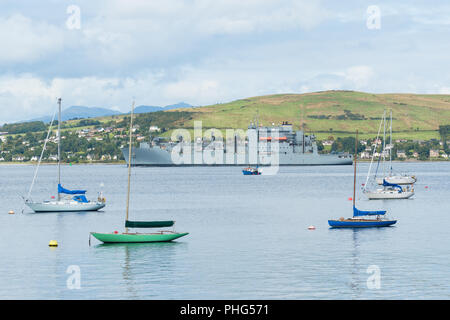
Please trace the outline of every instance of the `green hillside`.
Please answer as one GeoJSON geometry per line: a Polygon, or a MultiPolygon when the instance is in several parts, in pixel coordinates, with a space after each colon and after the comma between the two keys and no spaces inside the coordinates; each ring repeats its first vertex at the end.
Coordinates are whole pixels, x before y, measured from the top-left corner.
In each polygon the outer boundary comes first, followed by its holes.
{"type": "Polygon", "coordinates": [[[438,131],[439,125],[450,124],[450,95],[394,94],[373,94],[350,91],[327,91],[303,94],[279,94],[242,99],[227,103],[182,110],[186,112],[192,112],[191,119],[185,123],[177,123],[184,127],[188,128],[193,126],[193,120],[203,120],[203,127],[226,128],[246,128],[259,111],[260,121],[263,125],[277,124],[283,121],[291,121],[297,129],[304,122],[307,129],[316,133],[319,137],[326,136],[331,133],[335,136],[346,136],[357,129],[364,135],[372,136],[377,132],[380,122],[380,118],[384,109],[392,109],[394,137],[416,139],[430,139],[439,137],[438,131]]]}

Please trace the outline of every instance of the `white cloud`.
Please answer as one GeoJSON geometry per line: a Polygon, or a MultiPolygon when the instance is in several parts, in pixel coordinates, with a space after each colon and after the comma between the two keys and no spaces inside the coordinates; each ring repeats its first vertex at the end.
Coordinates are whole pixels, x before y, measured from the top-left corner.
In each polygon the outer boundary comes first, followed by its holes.
{"type": "Polygon", "coordinates": [[[374,73],[371,67],[367,66],[355,66],[348,68],[345,73],[345,78],[349,80],[353,83],[356,88],[359,88],[367,86],[371,78],[373,77],[374,73]]]}
{"type": "Polygon", "coordinates": [[[5,18],[0,18],[0,39],[2,48],[0,51],[0,63],[20,62],[29,63],[43,57],[48,54],[56,52],[62,49],[63,45],[63,33],[61,29],[44,22],[35,22],[28,18],[20,14],[16,14],[5,18]]]}
{"type": "Polygon", "coordinates": [[[438,92],[441,94],[450,94],[450,87],[441,87],[438,92]]]}
{"type": "Polygon", "coordinates": [[[127,111],[134,96],[138,104],[164,105],[184,101],[196,105],[204,105],[257,95],[287,92],[306,92],[333,89],[343,89],[373,92],[448,92],[447,53],[450,49],[445,28],[419,20],[439,17],[439,23],[445,24],[448,6],[437,5],[424,11],[422,5],[412,5],[410,9],[383,0],[378,4],[382,10],[383,28],[378,32],[368,32],[365,23],[367,6],[354,2],[350,4],[310,0],[169,0],[165,1],[123,0],[76,1],[81,9],[81,30],[67,30],[65,20],[68,16],[64,6],[55,6],[52,1],[43,0],[37,7],[14,4],[0,8],[0,67],[0,121],[12,121],[32,118],[53,113],[56,97],[62,96],[64,106],[81,105],[107,107],[127,111]]]}

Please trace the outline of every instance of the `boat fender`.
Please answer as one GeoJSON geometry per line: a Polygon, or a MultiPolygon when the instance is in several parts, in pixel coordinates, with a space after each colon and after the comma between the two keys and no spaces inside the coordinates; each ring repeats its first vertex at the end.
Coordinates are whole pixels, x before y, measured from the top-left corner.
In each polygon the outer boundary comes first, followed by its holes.
{"type": "Polygon", "coordinates": [[[57,247],[58,245],[57,241],[56,240],[52,240],[49,242],[49,246],[52,247],[57,247]]]}
{"type": "Polygon", "coordinates": [[[344,221],[346,219],[344,217],[340,217],[339,219],[340,221],[344,221]]]}

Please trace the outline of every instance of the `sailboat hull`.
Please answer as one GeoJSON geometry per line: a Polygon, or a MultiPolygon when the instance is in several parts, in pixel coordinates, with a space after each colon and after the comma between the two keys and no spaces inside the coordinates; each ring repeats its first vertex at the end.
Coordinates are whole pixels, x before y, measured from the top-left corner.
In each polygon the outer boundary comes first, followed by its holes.
{"type": "Polygon", "coordinates": [[[61,202],[48,202],[36,203],[26,202],[27,206],[35,212],[37,213],[46,212],[71,212],[92,211],[96,211],[105,207],[105,204],[101,202],[86,203],[82,203],[74,201],[69,203],[61,202]]]}
{"type": "Polygon", "coordinates": [[[102,242],[107,243],[141,243],[164,242],[169,242],[181,237],[188,235],[188,233],[181,233],[165,232],[146,234],[142,233],[96,233],[92,232],[91,234],[97,239],[102,242]]]}
{"type": "Polygon", "coordinates": [[[357,219],[353,220],[349,219],[351,220],[329,220],[328,222],[331,228],[359,228],[380,227],[387,227],[392,225],[396,223],[398,221],[394,220],[359,220],[357,219]]]}
{"type": "Polygon", "coordinates": [[[365,194],[369,200],[373,200],[394,199],[407,199],[413,196],[414,192],[411,191],[399,192],[395,190],[393,191],[386,191],[380,190],[382,191],[366,192],[365,193],[365,194]]]}
{"type": "Polygon", "coordinates": [[[380,178],[376,179],[377,184],[382,185],[383,183],[383,179],[389,183],[393,184],[404,185],[409,185],[414,184],[417,180],[415,177],[411,176],[388,176],[384,178],[380,178]]]}

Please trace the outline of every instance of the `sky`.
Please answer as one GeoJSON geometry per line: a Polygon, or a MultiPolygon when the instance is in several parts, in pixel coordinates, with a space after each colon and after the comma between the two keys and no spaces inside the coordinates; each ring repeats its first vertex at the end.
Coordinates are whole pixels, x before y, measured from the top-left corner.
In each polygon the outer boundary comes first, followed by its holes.
{"type": "Polygon", "coordinates": [[[417,93],[450,94],[450,2],[446,1],[317,0],[77,0],[0,0],[0,123],[20,121],[53,114],[58,96],[63,98],[63,107],[75,105],[108,108],[127,112],[134,98],[137,105],[167,105],[183,101],[196,106],[227,102],[242,98],[277,93],[302,93],[326,90],[353,90],[377,93],[417,93]]]}

